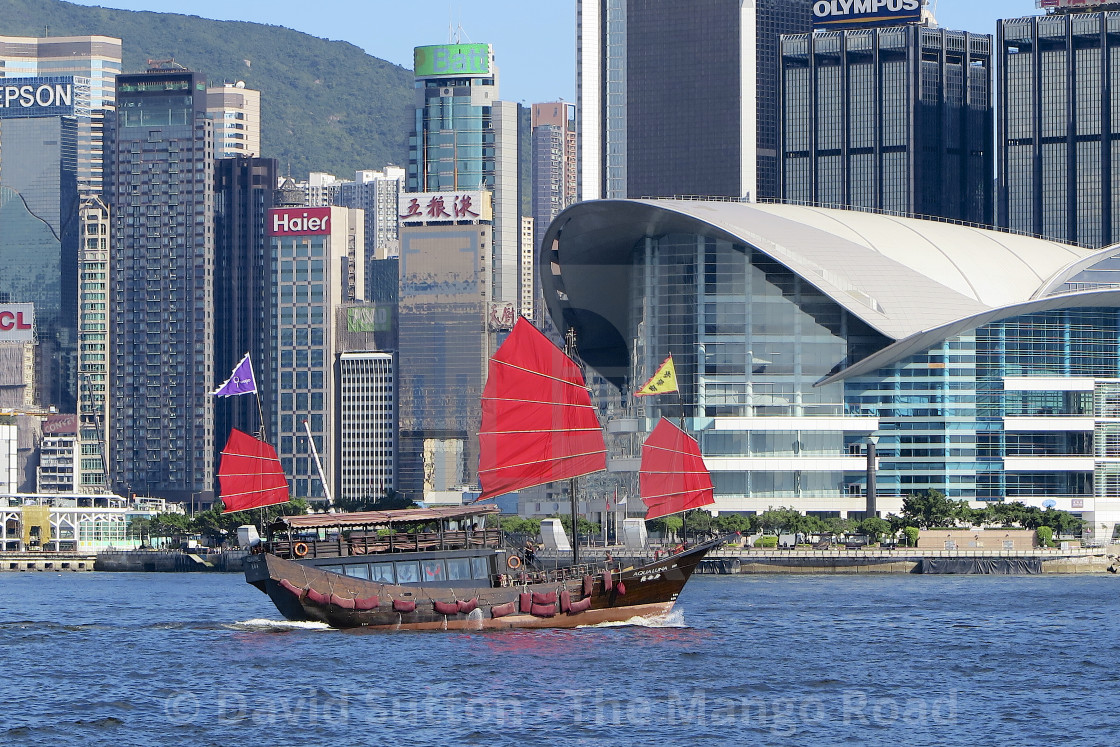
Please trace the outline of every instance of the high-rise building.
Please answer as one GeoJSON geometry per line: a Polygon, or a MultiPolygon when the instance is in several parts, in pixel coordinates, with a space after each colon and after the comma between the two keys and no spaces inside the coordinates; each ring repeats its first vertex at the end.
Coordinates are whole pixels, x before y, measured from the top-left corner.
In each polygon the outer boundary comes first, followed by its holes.
{"type": "Polygon", "coordinates": [[[809,32],[811,23],[811,0],[758,0],[751,2],[700,0],[684,3],[668,3],[651,0],[578,0],[577,78],[580,199],[686,195],[757,199],[778,197],[778,47],[781,34],[809,32]]]}
{"type": "Polygon", "coordinates": [[[499,331],[512,327],[515,304],[494,302],[490,269],[492,216],[489,191],[401,194],[401,236],[399,307],[399,446],[397,490],[412,499],[433,503],[461,503],[464,488],[477,483],[477,432],[481,419],[480,401],[488,356],[495,349],[499,331]]]}
{"type": "Polygon", "coordinates": [[[77,410],[77,419],[80,460],[76,491],[86,493],[109,491],[109,344],[109,301],[112,292],[109,243],[111,232],[110,210],[102,199],[93,196],[82,203],[80,210],[80,237],[78,257],[77,410]]]}
{"type": "Polygon", "coordinates": [[[338,182],[332,203],[344,207],[362,209],[365,215],[365,252],[367,265],[372,261],[399,256],[399,221],[397,214],[400,193],[403,189],[405,169],[390,165],[381,170],[363,170],[355,172],[354,180],[338,182]]]}
{"type": "Polygon", "coordinates": [[[272,334],[269,370],[261,375],[267,379],[266,389],[273,393],[268,403],[269,433],[290,483],[293,496],[322,499],[326,494],[317,473],[307,439],[307,421],[332,495],[338,495],[338,382],[337,377],[339,348],[338,309],[364,297],[363,217],[361,211],[337,207],[277,208],[268,211],[271,273],[269,309],[272,334]]]}
{"type": "MultiPolygon", "coordinates": [[[[998,211],[1001,227],[1089,247],[1106,246],[1120,241],[1120,15],[1115,12],[1074,12],[1001,20],[997,27],[998,73],[997,91],[998,211]]],[[[1063,10],[1072,3],[1055,1],[1051,5],[1063,10]]],[[[1078,3],[1074,10],[1081,11],[1093,3],[1078,3]]]]}
{"type": "Polygon", "coordinates": [[[534,224],[542,232],[562,210],[575,202],[577,197],[577,162],[575,105],[563,102],[533,104],[531,108],[531,139],[533,171],[532,199],[534,224]]]}
{"type": "Polygon", "coordinates": [[[113,216],[110,319],[111,383],[110,390],[111,476],[115,488],[182,501],[208,502],[214,482],[213,386],[214,163],[212,123],[207,116],[204,77],[181,68],[118,76],[112,168],[108,181],[113,216]]]}
{"type": "Polygon", "coordinates": [[[494,53],[490,44],[452,44],[415,48],[415,120],[410,142],[410,157],[406,182],[406,192],[442,192],[488,190],[493,196],[493,245],[487,260],[490,269],[493,299],[516,303],[519,289],[520,201],[518,186],[518,104],[499,100],[498,71],[494,64],[494,53]]]}
{"type": "MultiPolygon", "coordinates": [[[[232,370],[246,353],[250,354],[256,372],[264,373],[271,369],[272,339],[275,334],[269,309],[272,294],[273,268],[266,223],[268,211],[272,208],[277,182],[278,162],[274,159],[241,157],[217,159],[215,171],[215,192],[214,347],[213,368],[217,381],[232,370]]],[[[254,434],[262,425],[255,397],[230,397],[215,403],[215,447],[220,449],[232,427],[254,434]]],[[[267,377],[257,376],[262,403],[271,401],[273,394],[267,377]]]]}
{"type": "MultiPolygon", "coordinates": [[[[122,69],[122,41],[118,38],[93,35],[68,37],[0,37],[0,79],[42,76],[71,76],[89,80],[89,118],[78,123],[78,188],[83,197],[100,194],[104,187],[104,121],[107,111],[113,109],[115,98],[115,79],[122,69]]],[[[6,80],[3,85],[12,84],[6,80]]]]}
{"type": "Polygon", "coordinates": [[[261,155],[260,91],[246,88],[243,80],[236,83],[208,89],[205,97],[208,114],[214,123],[215,158],[253,157],[261,155]]]}
{"type": "Polygon", "coordinates": [[[37,327],[34,401],[43,407],[55,406],[62,412],[74,412],[76,389],[75,363],[77,328],[77,281],[79,230],[78,131],[89,124],[88,80],[71,76],[50,76],[10,80],[3,84],[0,111],[0,263],[6,268],[0,281],[0,298],[3,302],[34,303],[37,327]]]}
{"type": "Polygon", "coordinates": [[[337,454],[339,484],[338,497],[344,500],[379,499],[395,486],[396,442],[396,392],[393,354],[384,352],[341,352],[339,368],[339,434],[337,454]]]}
{"type": "Polygon", "coordinates": [[[781,37],[781,197],[783,201],[882,210],[905,215],[931,216],[989,225],[994,223],[992,190],[994,122],[991,101],[991,37],[916,25],[860,28],[781,37]]]}

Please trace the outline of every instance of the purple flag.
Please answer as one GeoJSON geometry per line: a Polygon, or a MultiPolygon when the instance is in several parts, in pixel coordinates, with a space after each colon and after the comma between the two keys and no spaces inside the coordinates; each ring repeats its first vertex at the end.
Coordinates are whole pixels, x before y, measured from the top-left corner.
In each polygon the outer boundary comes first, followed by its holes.
{"type": "Polygon", "coordinates": [[[212,393],[213,396],[225,397],[257,392],[255,379],[249,354],[247,353],[236,367],[228,380],[212,393]]]}

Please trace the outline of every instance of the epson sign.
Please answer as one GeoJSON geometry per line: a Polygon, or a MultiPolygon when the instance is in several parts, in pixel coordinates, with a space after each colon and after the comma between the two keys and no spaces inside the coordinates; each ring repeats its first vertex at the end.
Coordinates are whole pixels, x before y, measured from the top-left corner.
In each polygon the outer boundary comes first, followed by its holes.
{"type": "Polygon", "coordinates": [[[22,81],[9,79],[0,83],[0,118],[36,116],[48,116],[62,114],[72,114],[74,107],[74,84],[70,82],[61,82],[30,79],[22,81]]]}
{"type": "Polygon", "coordinates": [[[813,27],[855,26],[860,27],[891,25],[902,25],[921,21],[922,0],[818,0],[813,5],[813,27]]]}

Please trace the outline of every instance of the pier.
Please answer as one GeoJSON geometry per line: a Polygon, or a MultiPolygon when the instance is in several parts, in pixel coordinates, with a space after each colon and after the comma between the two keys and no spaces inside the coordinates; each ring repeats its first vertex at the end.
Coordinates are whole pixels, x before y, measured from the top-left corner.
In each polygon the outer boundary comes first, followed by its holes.
{"type": "Polygon", "coordinates": [[[2,552],[0,556],[0,572],[85,572],[94,570],[96,555],[92,553],[38,552],[2,552]]]}

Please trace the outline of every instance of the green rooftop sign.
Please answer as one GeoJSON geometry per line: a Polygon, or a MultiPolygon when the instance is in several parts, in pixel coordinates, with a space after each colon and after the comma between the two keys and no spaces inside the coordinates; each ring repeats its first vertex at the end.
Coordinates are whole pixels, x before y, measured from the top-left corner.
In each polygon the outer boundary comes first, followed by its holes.
{"type": "Polygon", "coordinates": [[[414,72],[416,77],[475,76],[484,76],[491,75],[491,46],[487,44],[449,44],[445,45],[422,46],[414,48],[414,72]]]}

